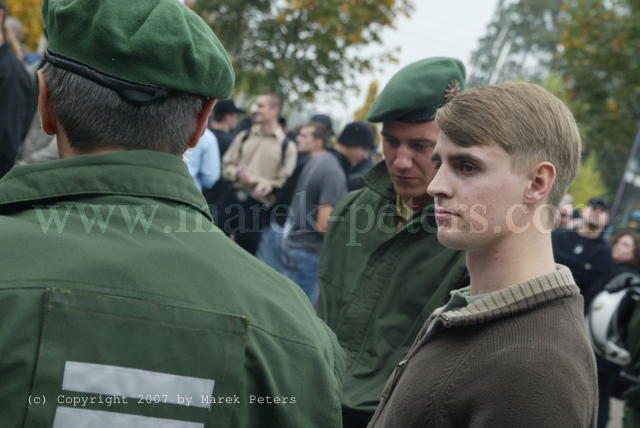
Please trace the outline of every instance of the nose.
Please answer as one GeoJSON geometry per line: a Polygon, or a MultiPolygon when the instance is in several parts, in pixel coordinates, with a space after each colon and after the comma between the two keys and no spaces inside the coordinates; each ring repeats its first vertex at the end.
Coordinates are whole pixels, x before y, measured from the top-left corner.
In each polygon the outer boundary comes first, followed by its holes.
{"type": "Polygon", "coordinates": [[[428,185],[426,191],[428,195],[434,198],[438,196],[447,198],[451,197],[451,187],[447,184],[446,173],[442,166],[436,173],[432,180],[428,185]]]}
{"type": "Polygon", "coordinates": [[[413,163],[410,151],[402,145],[397,149],[396,156],[394,163],[395,166],[400,169],[407,169],[411,168],[413,163]]]}

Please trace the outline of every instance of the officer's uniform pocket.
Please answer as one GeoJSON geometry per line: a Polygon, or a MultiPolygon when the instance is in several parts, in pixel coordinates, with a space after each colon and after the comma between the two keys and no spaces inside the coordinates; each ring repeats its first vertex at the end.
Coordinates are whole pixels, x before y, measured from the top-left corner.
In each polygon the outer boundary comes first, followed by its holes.
{"type": "Polygon", "coordinates": [[[50,289],[47,293],[35,377],[30,393],[32,397],[43,397],[44,405],[29,405],[25,427],[45,427],[53,420],[53,428],[104,427],[169,427],[202,428],[206,426],[229,426],[238,396],[242,395],[246,385],[242,382],[248,321],[243,317],[124,297],[73,290],[50,289]]]}

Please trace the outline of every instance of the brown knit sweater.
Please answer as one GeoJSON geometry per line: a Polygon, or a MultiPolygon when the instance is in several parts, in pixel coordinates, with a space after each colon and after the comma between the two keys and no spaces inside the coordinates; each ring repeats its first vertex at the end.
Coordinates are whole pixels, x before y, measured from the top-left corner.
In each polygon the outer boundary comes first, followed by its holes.
{"type": "Polygon", "coordinates": [[[559,265],[555,272],[493,293],[459,310],[442,313],[442,308],[436,310],[426,322],[406,357],[394,371],[388,381],[370,427],[435,427],[545,428],[596,427],[597,389],[595,362],[586,334],[583,318],[583,300],[569,270],[559,265]],[[438,320],[427,334],[427,327],[435,316],[438,320]]]}

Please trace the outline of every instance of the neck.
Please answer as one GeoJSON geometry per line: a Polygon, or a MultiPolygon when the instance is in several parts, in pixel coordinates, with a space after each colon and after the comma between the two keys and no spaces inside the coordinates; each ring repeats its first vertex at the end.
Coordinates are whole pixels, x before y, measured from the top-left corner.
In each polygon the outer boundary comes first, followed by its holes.
{"type": "Polygon", "coordinates": [[[434,200],[431,197],[425,193],[426,194],[419,197],[405,196],[400,195],[401,200],[408,206],[415,211],[420,210],[426,206],[434,200]]]}
{"type": "Polygon", "coordinates": [[[261,128],[263,132],[267,133],[271,133],[275,131],[279,125],[277,121],[278,120],[274,121],[268,121],[261,124],[260,125],[261,128]]]}
{"type": "Polygon", "coordinates": [[[509,287],[555,271],[556,267],[554,261],[550,233],[543,233],[531,226],[527,231],[520,233],[510,233],[487,247],[468,250],[466,258],[467,266],[470,276],[471,289],[470,294],[477,295],[495,291],[509,287]]]}
{"type": "Polygon", "coordinates": [[[316,156],[317,156],[325,152],[325,149],[322,147],[314,149],[310,153],[309,151],[309,156],[313,157],[316,156]]]}
{"type": "Polygon", "coordinates": [[[58,151],[61,159],[71,158],[83,155],[94,154],[101,154],[124,151],[125,149],[121,147],[109,146],[104,146],[88,150],[84,150],[73,147],[69,144],[67,139],[64,133],[58,132],[56,139],[57,139],[58,151]]]}
{"type": "Polygon", "coordinates": [[[588,226],[589,225],[583,224],[576,229],[577,234],[582,237],[585,238],[590,239],[594,239],[598,238],[601,234],[601,232],[599,228],[593,229],[588,226]]]}

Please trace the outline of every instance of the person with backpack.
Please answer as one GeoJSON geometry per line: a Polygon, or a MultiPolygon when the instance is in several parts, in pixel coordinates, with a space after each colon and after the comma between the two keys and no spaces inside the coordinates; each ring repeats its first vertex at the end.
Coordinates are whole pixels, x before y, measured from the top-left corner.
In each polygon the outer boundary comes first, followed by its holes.
{"type": "Polygon", "coordinates": [[[238,134],[223,157],[223,178],[233,184],[227,198],[223,213],[217,213],[225,219],[220,226],[243,248],[251,254],[256,254],[263,227],[268,223],[269,206],[265,198],[272,193],[274,189],[282,187],[295,168],[297,153],[295,144],[291,144],[278,120],[281,108],[281,98],[274,94],[263,94],[258,96],[251,111],[252,125],[250,129],[238,134]]]}

